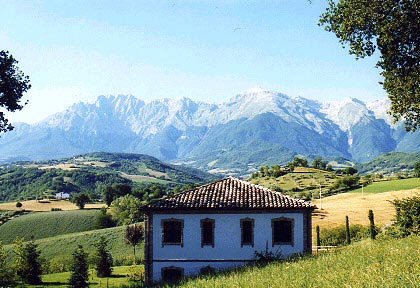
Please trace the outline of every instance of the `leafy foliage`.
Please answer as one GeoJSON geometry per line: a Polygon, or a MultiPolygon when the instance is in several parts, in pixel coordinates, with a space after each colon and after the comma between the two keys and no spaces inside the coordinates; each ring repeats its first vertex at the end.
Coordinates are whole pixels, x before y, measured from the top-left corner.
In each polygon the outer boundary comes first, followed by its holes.
{"type": "Polygon", "coordinates": [[[33,284],[41,284],[41,275],[42,271],[41,268],[40,253],[38,250],[38,245],[32,240],[25,243],[21,240],[17,240],[15,243],[15,262],[14,269],[19,277],[24,283],[33,284]]]}
{"type": "Polygon", "coordinates": [[[0,243],[0,286],[4,286],[5,287],[10,286],[10,285],[13,281],[13,275],[11,270],[10,263],[7,251],[5,250],[3,245],[1,241],[0,243]]]}
{"type": "Polygon", "coordinates": [[[420,8],[420,3],[416,0],[343,0],[337,1],[329,0],[329,6],[320,19],[320,25],[324,25],[326,30],[334,33],[339,39],[342,44],[349,44],[349,52],[359,58],[373,55],[377,48],[380,53],[380,59],[376,66],[382,69],[381,74],[384,78],[383,87],[388,92],[391,103],[391,112],[395,121],[405,119],[406,130],[415,130],[420,127],[420,94],[419,90],[420,84],[419,46],[420,40],[420,30],[418,24],[418,12],[420,8]]]}
{"type": "Polygon", "coordinates": [[[395,206],[396,212],[395,226],[397,227],[402,237],[403,236],[407,236],[411,234],[420,235],[420,196],[414,196],[409,198],[401,199],[397,199],[392,201],[393,205],[395,206]]]}
{"type": "Polygon", "coordinates": [[[86,253],[81,245],[79,245],[77,249],[74,251],[73,256],[73,260],[70,279],[69,280],[69,286],[75,288],[84,288],[89,286],[88,279],[88,264],[87,260],[88,254],[86,253]]]}
{"type": "Polygon", "coordinates": [[[89,196],[87,194],[83,193],[76,193],[78,194],[73,194],[71,198],[71,202],[75,204],[75,205],[79,207],[79,209],[84,209],[86,203],[87,204],[91,200],[89,196]]]}
{"type": "Polygon", "coordinates": [[[112,204],[111,213],[118,223],[120,225],[126,225],[135,223],[140,222],[143,218],[143,216],[139,209],[143,206],[143,203],[137,198],[131,195],[126,195],[115,200],[112,204]]]}
{"type": "Polygon", "coordinates": [[[126,227],[125,236],[125,242],[133,247],[134,259],[136,259],[136,247],[144,238],[144,229],[142,225],[138,224],[133,224],[135,225],[129,225],[126,227]]]}
{"type": "Polygon", "coordinates": [[[107,277],[111,276],[112,272],[113,259],[111,254],[108,248],[108,242],[107,240],[103,235],[95,245],[97,250],[96,251],[95,263],[97,276],[100,277],[107,277]]]}
{"type": "MultiPolygon", "coordinates": [[[[20,102],[23,95],[26,92],[31,88],[29,77],[24,75],[24,74],[17,66],[18,62],[14,58],[8,51],[3,51],[3,49],[0,53],[0,107],[12,112],[19,110],[21,110],[26,103],[22,105],[20,102]]],[[[0,132],[6,132],[13,129],[13,127],[8,121],[5,117],[3,112],[0,112],[0,132]]]]}

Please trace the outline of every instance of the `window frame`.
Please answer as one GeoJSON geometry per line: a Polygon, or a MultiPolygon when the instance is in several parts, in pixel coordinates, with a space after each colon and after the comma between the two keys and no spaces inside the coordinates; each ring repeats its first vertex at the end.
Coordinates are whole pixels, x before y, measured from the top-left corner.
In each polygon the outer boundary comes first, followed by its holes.
{"type": "Polygon", "coordinates": [[[272,247],[274,247],[276,245],[289,245],[294,246],[294,228],[295,220],[292,218],[284,217],[280,217],[278,218],[274,218],[271,220],[272,234],[272,247]],[[274,223],[277,222],[290,222],[291,224],[291,241],[289,242],[285,242],[275,241],[274,227],[274,223]]]}
{"type": "Polygon", "coordinates": [[[168,267],[162,267],[161,270],[161,280],[165,283],[173,284],[178,283],[185,277],[184,270],[184,268],[175,266],[170,266],[168,267]],[[164,273],[169,270],[173,270],[180,271],[181,275],[179,281],[165,281],[164,274],[164,273]]]}
{"type": "Polygon", "coordinates": [[[246,217],[248,218],[244,218],[240,219],[241,237],[241,247],[245,246],[249,246],[254,247],[254,234],[255,220],[252,218],[246,217]],[[251,243],[244,243],[244,230],[243,223],[245,222],[251,222],[251,243]]]}
{"type": "Polygon", "coordinates": [[[201,247],[207,246],[211,246],[213,249],[215,246],[215,219],[206,218],[200,220],[201,236],[201,247]],[[212,227],[212,243],[204,243],[204,231],[205,233],[204,227],[204,223],[207,222],[211,223],[212,227]]]}
{"type": "Polygon", "coordinates": [[[169,219],[162,219],[161,222],[161,226],[162,232],[161,230],[162,238],[162,247],[166,246],[167,245],[181,246],[182,248],[184,245],[184,220],[182,219],[171,218],[169,219]],[[181,228],[180,234],[181,232],[180,238],[180,242],[165,242],[165,233],[164,224],[168,222],[176,222],[180,223],[180,230],[181,228]]]}

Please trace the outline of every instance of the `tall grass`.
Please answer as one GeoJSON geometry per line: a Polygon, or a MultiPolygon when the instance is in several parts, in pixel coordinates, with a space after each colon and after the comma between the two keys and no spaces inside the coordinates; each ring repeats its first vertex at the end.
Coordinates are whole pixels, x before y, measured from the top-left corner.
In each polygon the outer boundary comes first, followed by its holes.
{"type": "Polygon", "coordinates": [[[11,220],[0,226],[0,241],[4,244],[12,243],[18,237],[28,240],[32,237],[35,239],[39,239],[70,233],[92,230],[97,229],[96,224],[97,218],[99,215],[99,210],[75,210],[73,211],[65,211],[45,212],[31,213],[11,220]]]}
{"type": "Polygon", "coordinates": [[[316,257],[310,257],[278,263],[274,263],[262,268],[250,267],[227,273],[219,276],[200,278],[183,283],[180,287],[285,287],[329,287],[333,288],[340,287],[419,287],[420,279],[420,267],[419,263],[420,255],[420,237],[413,236],[403,239],[380,240],[374,241],[366,240],[332,253],[326,253],[316,257]]]}

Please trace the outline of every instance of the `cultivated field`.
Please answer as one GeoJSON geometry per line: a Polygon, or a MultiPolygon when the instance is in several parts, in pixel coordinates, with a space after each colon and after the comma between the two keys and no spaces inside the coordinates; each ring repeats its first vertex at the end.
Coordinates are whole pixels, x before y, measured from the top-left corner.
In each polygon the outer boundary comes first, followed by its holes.
{"type": "Polygon", "coordinates": [[[349,287],[419,287],[420,279],[420,267],[419,263],[420,255],[420,237],[415,236],[403,239],[381,240],[372,241],[366,240],[352,245],[335,252],[322,254],[316,257],[308,257],[295,261],[291,260],[279,263],[273,263],[265,267],[251,267],[222,275],[187,281],[181,287],[260,287],[320,287],[324,288],[349,287]]]}
{"type": "MultiPolygon", "coordinates": [[[[16,202],[12,202],[0,203],[0,210],[7,210],[11,211],[20,210],[24,209],[28,211],[51,211],[52,208],[59,208],[62,210],[75,210],[79,209],[78,207],[69,201],[65,200],[46,200],[40,202],[36,200],[20,201],[24,205],[20,208],[16,208],[16,202]]],[[[85,209],[98,209],[106,205],[102,203],[98,203],[96,204],[86,204],[85,209]]]]}
{"type": "Polygon", "coordinates": [[[313,229],[317,224],[322,228],[333,227],[345,224],[345,215],[349,216],[350,222],[352,224],[369,225],[368,214],[369,209],[373,210],[375,218],[375,223],[381,226],[391,223],[395,213],[391,200],[404,198],[420,194],[420,189],[412,189],[410,190],[393,191],[378,193],[366,193],[362,196],[362,192],[352,192],[339,194],[327,197],[322,199],[322,211],[321,208],[321,202],[319,199],[312,202],[320,209],[315,211],[315,214],[313,218],[313,229]]]}
{"type": "Polygon", "coordinates": [[[28,241],[32,236],[35,239],[40,239],[65,234],[90,230],[97,229],[97,218],[100,212],[97,210],[78,210],[74,211],[37,212],[21,216],[11,220],[0,226],[0,241],[4,244],[12,243],[17,238],[24,238],[28,241]]]}
{"type": "MultiPolygon", "coordinates": [[[[413,189],[417,188],[420,189],[420,178],[409,178],[407,179],[393,180],[389,181],[385,181],[375,182],[363,188],[364,193],[379,193],[391,191],[397,191],[404,190],[413,189]]],[[[359,189],[350,191],[353,192],[358,193],[362,193],[362,189],[360,187],[359,189]]]]}

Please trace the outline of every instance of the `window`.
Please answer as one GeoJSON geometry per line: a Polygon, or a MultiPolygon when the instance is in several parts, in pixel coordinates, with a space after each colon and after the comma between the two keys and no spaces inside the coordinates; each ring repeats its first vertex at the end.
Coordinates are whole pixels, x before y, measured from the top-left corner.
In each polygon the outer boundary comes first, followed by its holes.
{"type": "Polygon", "coordinates": [[[254,219],[248,218],[244,218],[246,219],[241,219],[241,247],[245,245],[249,245],[254,246],[254,219]]]}
{"type": "Polygon", "coordinates": [[[164,219],[166,220],[162,220],[162,246],[167,245],[179,245],[183,246],[183,220],[177,219],[164,219]]]}
{"type": "Polygon", "coordinates": [[[272,245],[293,245],[293,240],[294,220],[289,218],[275,218],[277,219],[272,219],[272,245]]]}
{"type": "Polygon", "coordinates": [[[172,267],[165,267],[161,269],[161,273],[162,279],[164,282],[171,283],[176,283],[181,281],[184,275],[184,270],[183,268],[171,266],[172,267]]]}
{"type": "Polygon", "coordinates": [[[206,245],[208,245],[214,247],[214,233],[215,221],[216,220],[207,218],[201,220],[201,245],[202,247],[206,245]]]}

